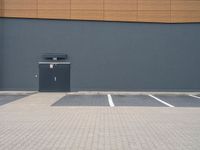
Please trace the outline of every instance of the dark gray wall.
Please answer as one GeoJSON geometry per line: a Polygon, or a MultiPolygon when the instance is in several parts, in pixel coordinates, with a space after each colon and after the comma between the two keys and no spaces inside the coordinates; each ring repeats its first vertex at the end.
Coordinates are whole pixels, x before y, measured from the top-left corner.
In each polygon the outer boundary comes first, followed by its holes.
{"type": "Polygon", "coordinates": [[[2,67],[3,60],[1,59],[3,59],[2,55],[3,49],[3,42],[4,44],[3,40],[4,34],[3,26],[3,22],[0,17],[0,90],[2,87],[2,72],[3,74],[2,70],[3,72],[2,67]]]}
{"type": "Polygon", "coordinates": [[[2,90],[34,90],[38,89],[38,79],[33,76],[38,73],[38,67],[37,63],[43,53],[50,52],[62,52],[66,53],[70,56],[70,60],[72,64],[71,69],[71,86],[72,90],[141,90],[200,90],[200,71],[199,67],[200,61],[200,24],[161,24],[139,23],[96,22],[78,21],[35,20],[29,19],[1,19],[0,21],[4,23],[4,48],[1,47],[1,57],[3,57],[3,66],[1,75],[2,81],[2,90]]]}

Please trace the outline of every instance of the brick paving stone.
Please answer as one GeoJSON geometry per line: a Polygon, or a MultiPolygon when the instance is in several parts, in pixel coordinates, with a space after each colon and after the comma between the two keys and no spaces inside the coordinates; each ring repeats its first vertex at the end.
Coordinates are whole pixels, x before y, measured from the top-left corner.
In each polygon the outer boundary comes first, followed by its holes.
{"type": "Polygon", "coordinates": [[[52,107],[51,105],[66,95],[63,93],[37,93],[5,105],[0,106],[0,149],[3,150],[80,150],[159,150],[199,150],[200,144],[200,108],[171,108],[165,107],[161,108],[149,107],[116,107],[112,108],[108,107],[52,107]]]}

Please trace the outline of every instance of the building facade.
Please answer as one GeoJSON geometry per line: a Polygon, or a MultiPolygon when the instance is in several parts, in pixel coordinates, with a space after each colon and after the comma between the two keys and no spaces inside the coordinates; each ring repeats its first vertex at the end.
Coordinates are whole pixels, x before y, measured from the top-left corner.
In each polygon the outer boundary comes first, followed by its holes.
{"type": "MultiPolygon", "coordinates": [[[[19,16],[19,10],[28,11],[22,8],[15,9],[21,5],[9,6],[12,4],[3,5],[11,8],[1,9],[0,28],[0,90],[38,90],[39,80],[38,62],[42,61],[42,55],[46,53],[66,53],[69,57],[67,61],[71,62],[70,80],[71,84],[71,91],[88,90],[93,90],[97,91],[102,90],[137,91],[196,91],[200,90],[200,72],[199,68],[200,60],[200,44],[199,3],[193,10],[189,10],[181,5],[181,9],[187,9],[191,16],[182,14],[182,19],[176,19],[177,24],[171,22],[171,16],[168,21],[156,16],[146,17],[150,20],[129,20],[121,15],[112,14],[109,20],[90,17],[98,15],[90,14],[85,19],[83,15],[78,18],[64,19],[63,17],[55,16],[47,12],[48,16],[39,18],[30,15],[26,16],[19,16]],[[13,15],[18,13],[18,17],[13,15]]],[[[150,15],[152,10],[143,10],[150,15]]],[[[170,16],[173,11],[170,6],[170,16]]],[[[176,10],[178,13],[182,10],[176,10]]],[[[164,8],[160,6],[156,6],[160,8],[164,8]]],[[[147,9],[150,7],[143,7],[147,9]]]]}

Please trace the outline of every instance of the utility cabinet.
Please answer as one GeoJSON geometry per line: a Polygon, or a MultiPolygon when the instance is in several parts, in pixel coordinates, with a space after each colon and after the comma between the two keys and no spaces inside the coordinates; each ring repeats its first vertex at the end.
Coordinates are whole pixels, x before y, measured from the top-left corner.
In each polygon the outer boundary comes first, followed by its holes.
{"type": "Polygon", "coordinates": [[[68,62],[39,62],[39,91],[44,92],[66,92],[70,91],[70,63],[68,62]]]}

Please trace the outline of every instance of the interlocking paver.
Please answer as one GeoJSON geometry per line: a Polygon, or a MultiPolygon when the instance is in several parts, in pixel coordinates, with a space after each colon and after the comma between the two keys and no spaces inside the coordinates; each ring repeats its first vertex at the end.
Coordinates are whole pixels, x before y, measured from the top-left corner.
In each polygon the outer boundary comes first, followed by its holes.
{"type": "Polygon", "coordinates": [[[156,150],[199,150],[200,144],[200,108],[171,108],[165,107],[161,108],[145,107],[116,107],[112,108],[108,107],[52,107],[51,105],[66,95],[62,93],[38,93],[21,99],[0,107],[0,149],[5,150],[55,150],[97,150],[147,150],[151,149],[156,150]]]}

